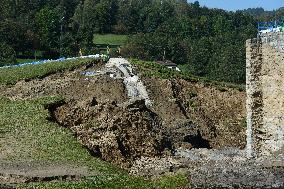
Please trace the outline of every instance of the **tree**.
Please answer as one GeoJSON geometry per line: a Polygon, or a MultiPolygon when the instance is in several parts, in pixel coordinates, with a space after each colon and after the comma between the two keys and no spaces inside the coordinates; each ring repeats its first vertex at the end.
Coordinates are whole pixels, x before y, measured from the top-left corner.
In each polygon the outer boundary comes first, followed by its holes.
{"type": "Polygon", "coordinates": [[[4,43],[0,43],[0,66],[11,64],[17,63],[16,62],[16,53],[12,47],[4,43]]]}
{"type": "Polygon", "coordinates": [[[59,45],[60,39],[60,19],[61,21],[60,15],[60,11],[57,9],[51,9],[53,8],[47,6],[42,9],[36,14],[36,19],[35,17],[37,27],[37,31],[39,35],[41,49],[47,52],[47,56],[52,56],[50,57],[58,56],[59,52],[59,48],[60,44],[59,45]]]}
{"type": "Polygon", "coordinates": [[[78,49],[82,49],[87,52],[92,47],[93,43],[93,37],[95,29],[95,24],[96,18],[94,12],[95,12],[95,8],[96,2],[91,0],[87,0],[83,3],[79,3],[72,18],[72,31],[75,39],[75,43],[78,49]]]}
{"type": "Polygon", "coordinates": [[[20,51],[24,51],[27,49],[26,45],[26,41],[25,34],[26,30],[25,26],[18,22],[13,21],[9,19],[10,20],[4,20],[0,21],[0,43],[5,43],[11,47],[16,51],[18,52],[20,51]]]}

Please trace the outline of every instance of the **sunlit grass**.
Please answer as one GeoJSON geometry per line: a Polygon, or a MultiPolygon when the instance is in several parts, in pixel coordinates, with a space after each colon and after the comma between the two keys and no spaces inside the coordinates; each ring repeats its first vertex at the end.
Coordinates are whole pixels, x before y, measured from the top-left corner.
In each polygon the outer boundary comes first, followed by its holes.
{"type": "Polygon", "coordinates": [[[77,68],[83,65],[85,65],[89,63],[98,61],[100,60],[90,59],[83,59],[79,60],[71,60],[59,62],[51,62],[38,65],[30,65],[21,67],[5,68],[1,68],[0,71],[0,84],[15,84],[17,81],[22,80],[28,80],[38,78],[42,78],[51,74],[52,74],[66,70],[69,70],[77,68]]]}
{"type": "Polygon", "coordinates": [[[117,45],[121,45],[125,44],[125,43],[127,40],[127,35],[123,35],[109,34],[102,35],[98,34],[95,34],[94,37],[94,41],[93,39],[94,44],[100,44],[117,45]]]}
{"type": "Polygon", "coordinates": [[[226,88],[232,88],[236,89],[240,91],[245,91],[245,86],[236,84],[217,81],[211,80],[207,78],[203,77],[198,77],[191,74],[187,72],[181,71],[181,72],[171,69],[170,69],[165,66],[160,65],[154,62],[148,61],[143,61],[135,59],[129,59],[132,64],[137,66],[141,74],[145,77],[156,77],[164,79],[178,78],[186,80],[192,82],[198,82],[203,83],[206,85],[212,85],[217,87],[217,89],[222,90],[226,90],[226,88]]]}

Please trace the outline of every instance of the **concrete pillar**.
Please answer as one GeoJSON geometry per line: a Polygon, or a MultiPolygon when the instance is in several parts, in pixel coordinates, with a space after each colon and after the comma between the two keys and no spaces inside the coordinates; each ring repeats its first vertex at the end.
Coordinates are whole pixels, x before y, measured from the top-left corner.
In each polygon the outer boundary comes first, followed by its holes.
{"type": "Polygon", "coordinates": [[[250,157],[270,156],[280,154],[284,154],[284,51],[281,50],[284,46],[284,33],[269,33],[259,39],[246,40],[246,66],[247,76],[246,80],[247,102],[247,157],[252,158],[250,157]]]}

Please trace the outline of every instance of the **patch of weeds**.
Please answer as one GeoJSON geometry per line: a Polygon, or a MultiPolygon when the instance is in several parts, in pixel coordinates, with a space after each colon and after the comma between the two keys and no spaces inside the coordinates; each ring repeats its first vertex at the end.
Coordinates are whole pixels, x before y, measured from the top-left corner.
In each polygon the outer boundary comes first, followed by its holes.
{"type": "Polygon", "coordinates": [[[219,90],[220,92],[224,92],[228,91],[228,89],[222,86],[217,85],[216,87],[218,91],[219,90]]]}
{"type": "Polygon", "coordinates": [[[240,124],[242,128],[246,128],[247,126],[247,120],[245,116],[241,121],[240,124]]]}
{"type": "Polygon", "coordinates": [[[197,97],[198,95],[196,91],[191,91],[188,93],[188,97],[191,99],[197,97]]]}
{"type": "Polygon", "coordinates": [[[189,103],[189,108],[190,106],[193,110],[197,110],[196,109],[198,106],[198,104],[195,100],[191,99],[187,102],[189,103]]]}
{"type": "Polygon", "coordinates": [[[187,96],[188,96],[187,101],[187,107],[189,107],[193,109],[195,112],[195,110],[198,106],[197,97],[198,96],[197,91],[193,90],[189,92],[187,96]]]}

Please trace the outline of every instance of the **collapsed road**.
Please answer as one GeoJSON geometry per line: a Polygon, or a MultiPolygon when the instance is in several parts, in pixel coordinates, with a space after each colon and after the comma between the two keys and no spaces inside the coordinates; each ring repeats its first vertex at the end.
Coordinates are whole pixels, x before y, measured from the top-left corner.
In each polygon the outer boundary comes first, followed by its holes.
{"type": "Polygon", "coordinates": [[[151,106],[151,102],[149,98],[148,94],[145,87],[142,82],[136,74],[134,74],[131,64],[125,59],[123,58],[111,58],[107,64],[106,65],[106,70],[110,70],[111,68],[116,67],[122,74],[123,81],[127,90],[130,100],[140,99],[144,99],[147,106],[151,106]]]}

